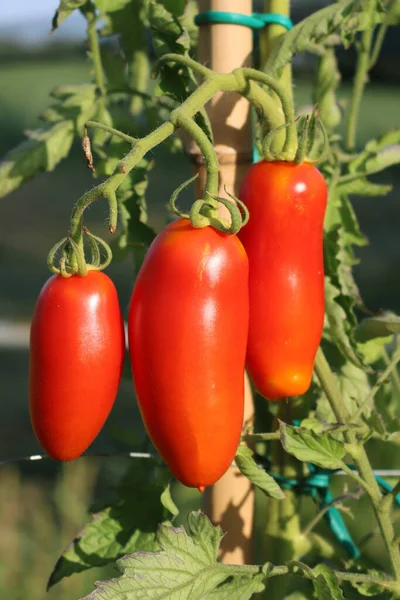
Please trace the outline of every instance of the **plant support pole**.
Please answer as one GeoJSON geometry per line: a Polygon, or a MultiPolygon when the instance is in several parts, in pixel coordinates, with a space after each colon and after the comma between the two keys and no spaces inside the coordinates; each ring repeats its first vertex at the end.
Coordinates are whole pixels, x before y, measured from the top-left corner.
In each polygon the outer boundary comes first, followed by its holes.
{"type": "MultiPolygon", "coordinates": [[[[228,197],[225,191],[237,195],[242,177],[252,161],[252,137],[249,102],[236,94],[217,93],[206,107],[214,134],[214,143],[220,166],[219,177],[219,196],[228,197]]],[[[254,492],[250,483],[236,468],[231,468],[220,481],[206,491],[204,499],[204,507],[212,522],[220,525],[228,532],[222,541],[220,558],[224,562],[234,564],[252,563],[252,536],[254,501],[254,492]]],[[[252,29],[238,25],[222,24],[201,25],[200,30],[198,58],[199,62],[220,73],[229,73],[238,67],[251,66],[252,40],[252,29]]],[[[199,0],[199,12],[210,10],[242,13],[250,15],[252,11],[252,0],[199,0]]],[[[191,142],[187,149],[196,170],[200,175],[197,182],[197,198],[202,197],[205,180],[205,170],[202,164],[202,158],[197,147],[191,142]]],[[[249,382],[246,377],[245,384],[245,426],[252,425],[254,416],[253,398],[249,382]]]]}

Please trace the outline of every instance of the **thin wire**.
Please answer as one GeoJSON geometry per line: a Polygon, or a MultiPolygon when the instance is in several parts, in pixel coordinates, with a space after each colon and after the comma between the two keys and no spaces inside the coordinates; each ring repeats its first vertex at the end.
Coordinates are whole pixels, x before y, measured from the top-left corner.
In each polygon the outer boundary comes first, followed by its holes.
{"type": "MultiPolygon", "coordinates": [[[[148,459],[154,460],[159,458],[157,454],[145,452],[116,452],[114,453],[90,453],[82,455],[80,458],[89,457],[122,457],[148,459]]],[[[0,461],[0,466],[25,461],[37,461],[51,458],[45,454],[36,454],[22,457],[17,457],[0,461]]],[[[384,477],[400,477],[400,469],[378,469],[373,471],[374,475],[384,477]]],[[[343,471],[335,471],[332,475],[336,475],[343,476],[348,474],[343,471]]],[[[230,467],[236,467],[234,460],[230,467]]],[[[257,465],[262,469],[264,465],[257,465]]]]}

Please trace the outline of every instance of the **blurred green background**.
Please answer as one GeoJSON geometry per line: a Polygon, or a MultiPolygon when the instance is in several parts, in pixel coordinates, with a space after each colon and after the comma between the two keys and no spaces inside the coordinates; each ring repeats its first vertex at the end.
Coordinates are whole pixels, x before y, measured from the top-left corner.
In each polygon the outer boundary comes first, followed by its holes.
{"type": "MultiPolygon", "coordinates": [[[[40,288],[48,277],[46,258],[49,248],[65,234],[72,205],[83,192],[94,184],[91,172],[87,169],[77,140],[71,156],[52,173],[41,175],[0,201],[0,387],[1,391],[0,460],[38,453],[40,448],[31,430],[27,400],[28,351],[27,344],[29,323],[40,288]]],[[[0,466],[0,597],[15,600],[44,598],[47,579],[58,556],[84,523],[100,468],[118,469],[118,457],[106,459],[86,457],[64,467],[48,461],[16,463],[0,466]]],[[[49,45],[21,46],[0,41],[0,157],[21,140],[23,130],[41,126],[37,116],[49,103],[48,92],[60,83],[79,83],[87,81],[90,67],[81,44],[66,42],[49,45]]],[[[383,308],[400,312],[400,287],[398,280],[400,257],[399,229],[400,219],[400,169],[393,168],[378,179],[393,184],[393,192],[384,198],[355,199],[354,203],[362,228],[372,243],[357,252],[362,261],[356,269],[357,280],[367,306],[372,310],[383,308]]],[[[393,49],[389,40],[368,89],[362,106],[358,140],[360,147],[369,139],[400,125],[397,63],[393,63],[393,49]]],[[[143,433],[129,377],[122,381],[121,389],[110,419],[91,449],[92,453],[116,452],[127,448],[138,449],[143,433]]],[[[170,193],[190,175],[190,166],[183,155],[171,155],[160,148],[153,152],[157,167],[151,172],[148,196],[150,221],[158,230],[168,217],[166,207],[170,193]]],[[[105,572],[90,571],[86,574],[74,576],[55,587],[47,597],[61,600],[78,598],[91,590],[93,581],[105,572]]],[[[311,77],[313,62],[296,64],[294,83],[297,108],[311,103],[311,77]]],[[[123,309],[127,308],[132,284],[132,263],[114,263],[108,270],[118,289],[123,309]]],[[[90,210],[88,217],[91,229],[106,237],[106,206],[100,202],[90,210]]],[[[400,467],[399,452],[381,448],[376,453],[376,467],[400,467]]],[[[190,494],[182,489],[176,493],[187,505],[198,504],[198,493],[190,494]]],[[[341,56],[345,73],[351,74],[354,55],[349,54],[341,56]]],[[[346,79],[340,96],[345,102],[351,92],[350,81],[346,79]]]]}

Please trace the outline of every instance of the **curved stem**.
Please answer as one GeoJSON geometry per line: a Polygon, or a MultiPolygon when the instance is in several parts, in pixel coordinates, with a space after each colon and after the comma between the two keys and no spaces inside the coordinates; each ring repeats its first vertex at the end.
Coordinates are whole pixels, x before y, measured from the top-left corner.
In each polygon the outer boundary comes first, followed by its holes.
{"type": "Polygon", "coordinates": [[[297,132],[295,124],[295,117],[292,100],[290,96],[283,86],[279,82],[269,75],[250,68],[240,69],[246,79],[257,81],[269,87],[276,93],[280,100],[285,118],[285,120],[289,125],[287,129],[285,142],[283,148],[283,152],[291,152],[295,155],[297,144],[297,132]]]}
{"type": "MultiPolygon", "coordinates": [[[[399,547],[393,544],[394,538],[394,529],[390,513],[382,505],[383,496],[376,480],[366,452],[364,448],[357,439],[356,433],[351,430],[344,433],[345,439],[347,443],[347,448],[352,457],[361,477],[360,483],[366,491],[369,497],[374,510],[379,527],[389,556],[392,564],[392,569],[397,581],[400,582],[400,551],[399,547]]],[[[349,422],[350,418],[349,412],[342,399],[337,383],[321,348],[317,352],[315,364],[315,371],[323,390],[338,421],[344,423],[349,422]]]]}
{"type": "Polygon", "coordinates": [[[89,10],[85,11],[85,15],[88,23],[87,32],[92,61],[93,63],[96,85],[99,91],[101,99],[105,97],[106,91],[104,73],[102,65],[98,35],[96,27],[97,19],[95,10],[92,5],[89,10]]]}
{"type": "Polygon", "coordinates": [[[99,122],[90,120],[85,123],[85,127],[87,128],[91,127],[101,129],[110,133],[131,144],[134,144],[137,140],[137,139],[114,128],[99,122]]]}
{"type": "Polygon", "coordinates": [[[187,67],[200,75],[205,78],[211,79],[215,77],[214,71],[199,63],[187,56],[182,55],[173,53],[169,53],[162,56],[156,63],[153,70],[158,71],[161,66],[165,63],[172,62],[181,64],[187,67]]]}
{"type": "Polygon", "coordinates": [[[212,144],[205,133],[197,123],[191,118],[186,116],[180,109],[176,109],[171,114],[170,121],[177,127],[182,127],[193,139],[199,147],[205,159],[206,171],[206,177],[205,192],[208,192],[212,197],[218,193],[218,180],[219,164],[216,152],[212,144]]]}
{"type": "Polygon", "coordinates": [[[347,151],[351,151],[355,148],[356,136],[356,131],[359,111],[364,88],[367,82],[367,77],[370,66],[370,54],[373,34],[373,30],[371,29],[363,32],[358,53],[358,56],[353,88],[350,103],[347,120],[345,143],[347,151]]]}

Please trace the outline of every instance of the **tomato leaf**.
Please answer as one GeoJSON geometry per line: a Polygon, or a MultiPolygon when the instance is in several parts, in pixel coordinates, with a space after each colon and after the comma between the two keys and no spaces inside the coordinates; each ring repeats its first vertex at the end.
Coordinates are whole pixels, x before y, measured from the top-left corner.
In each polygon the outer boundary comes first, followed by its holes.
{"type": "Polygon", "coordinates": [[[321,600],[327,599],[332,600],[344,600],[344,596],[335,573],[324,564],[322,563],[313,568],[313,574],[316,576],[313,582],[314,587],[317,597],[321,600]]]}
{"type": "Polygon", "coordinates": [[[294,55],[307,51],[320,51],[319,46],[329,38],[331,43],[339,43],[340,37],[346,47],[352,42],[356,33],[370,28],[384,20],[385,14],[382,8],[373,0],[350,0],[333,4],[314,13],[299,23],[285,34],[278,37],[274,43],[264,70],[279,77],[284,66],[291,61],[294,55]],[[333,38],[333,34],[337,34],[337,39],[333,38]]]}
{"type": "Polygon", "coordinates": [[[323,468],[336,469],[341,467],[343,458],[345,454],[345,450],[343,445],[328,434],[318,436],[311,431],[305,429],[292,427],[282,422],[280,424],[281,441],[285,451],[294,456],[299,460],[305,462],[310,462],[323,468]]]}
{"type": "Polygon", "coordinates": [[[171,483],[170,480],[161,495],[160,499],[162,504],[167,511],[171,514],[173,518],[177,517],[179,514],[179,510],[174,501],[171,495],[171,483]]]}
{"type": "Polygon", "coordinates": [[[128,553],[138,550],[143,551],[152,551],[158,548],[155,531],[158,523],[169,517],[171,503],[167,507],[160,502],[160,496],[165,494],[164,486],[162,482],[153,485],[149,484],[144,468],[140,470],[136,464],[129,471],[121,484],[115,491],[113,500],[107,503],[105,507],[92,515],[92,519],[83,528],[58,560],[49,579],[48,588],[55,584],[65,577],[91,568],[102,566],[114,561],[128,553]],[[168,508],[167,515],[164,508],[168,508]]]}
{"type": "Polygon", "coordinates": [[[363,319],[356,329],[355,334],[356,340],[363,343],[372,339],[390,336],[396,333],[400,333],[400,316],[390,312],[386,312],[381,315],[363,319]]]}
{"type": "Polygon", "coordinates": [[[258,466],[254,459],[252,450],[248,446],[240,445],[238,448],[235,458],[235,462],[241,473],[247,477],[252,483],[258,487],[268,496],[279,500],[285,498],[285,494],[276,482],[274,478],[265,472],[262,468],[258,466]]]}
{"type": "Polygon", "coordinates": [[[0,198],[11,192],[38,173],[44,171],[52,171],[59,162],[68,155],[72,145],[74,134],[74,123],[69,120],[63,120],[45,129],[37,130],[27,133],[28,139],[9,152],[0,164],[0,198]]]}
{"type": "Polygon", "coordinates": [[[217,562],[217,555],[221,539],[224,535],[220,527],[214,527],[206,516],[199,511],[189,513],[187,530],[182,526],[176,528],[160,525],[157,532],[157,543],[160,549],[156,552],[136,552],[121,559],[117,563],[122,573],[120,577],[108,581],[98,582],[96,590],[86,597],[86,600],[112,600],[123,597],[140,597],[144,600],[164,600],[182,598],[190,598],[190,600],[199,600],[206,597],[215,600],[225,600],[229,597],[247,600],[255,593],[264,590],[262,580],[265,575],[258,573],[243,577],[243,573],[234,574],[234,565],[227,565],[217,562]],[[239,592],[236,596],[236,585],[239,592]]]}
{"type": "Polygon", "coordinates": [[[362,359],[357,346],[353,339],[352,333],[355,323],[349,321],[349,313],[354,321],[354,315],[352,311],[352,300],[351,296],[343,295],[340,291],[331,281],[329,277],[325,277],[325,301],[326,313],[332,338],[345,358],[349,359],[357,367],[363,368],[362,359]]]}
{"type": "Polygon", "coordinates": [[[52,32],[56,30],[67,17],[76,9],[81,7],[86,4],[87,0],[60,0],[59,5],[52,20],[52,32]]]}

